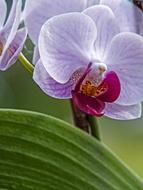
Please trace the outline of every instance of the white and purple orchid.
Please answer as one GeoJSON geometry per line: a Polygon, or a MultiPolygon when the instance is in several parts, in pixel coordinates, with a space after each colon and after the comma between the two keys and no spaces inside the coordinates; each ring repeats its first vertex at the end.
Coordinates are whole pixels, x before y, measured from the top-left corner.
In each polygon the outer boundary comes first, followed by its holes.
{"type": "Polygon", "coordinates": [[[0,24],[0,70],[5,70],[9,68],[12,64],[14,64],[18,57],[23,47],[24,43],[26,39],[27,33],[26,29],[24,28],[18,30],[19,25],[20,23],[21,15],[22,1],[20,0],[13,0],[12,8],[8,18],[6,21],[7,6],[5,0],[0,0],[0,9],[1,13],[0,24]]]}
{"type": "MultiPolygon", "coordinates": [[[[45,23],[42,28],[39,39],[39,50],[41,59],[36,63],[34,74],[34,79],[38,85],[42,88],[45,93],[53,97],[63,99],[73,98],[73,100],[78,107],[83,111],[89,114],[99,116],[104,114],[109,117],[117,119],[133,119],[141,116],[141,102],[143,98],[143,38],[137,34],[129,32],[122,32],[123,22],[122,26],[118,23],[118,19],[110,8],[104,5],[96,5],[85,10],[81,13],[71,13],[59,15],[52,18],[45,23]]],[[[133,28],[131,21],[126,28],[133,28]]]]}

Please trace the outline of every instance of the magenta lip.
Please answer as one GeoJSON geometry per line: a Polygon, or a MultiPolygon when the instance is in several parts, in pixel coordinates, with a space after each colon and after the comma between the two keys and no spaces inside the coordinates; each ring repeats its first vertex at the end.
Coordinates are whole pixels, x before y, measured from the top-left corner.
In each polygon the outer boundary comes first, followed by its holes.
{"type": "Polygon", "coordinates": [[[80,92],[80,87],[82,83],[87,75],[91,70],[91,67],[92,63],[90,63],[84,73],[78,81],[76,85],[74,91],[73,89],[72,94],[73,100],[77,107],[87,114],[94,115],[98,117],[100,117],[104,115],[104,110],[107,102],[113,102],[119,97],[121,89],[119,78],[115,72],[111,71],[107,73],[104,79],[100,85],[104,85],[105,82],[107,86],[107,90],[101,94],[96,97],[87,96],[80,92]]]}

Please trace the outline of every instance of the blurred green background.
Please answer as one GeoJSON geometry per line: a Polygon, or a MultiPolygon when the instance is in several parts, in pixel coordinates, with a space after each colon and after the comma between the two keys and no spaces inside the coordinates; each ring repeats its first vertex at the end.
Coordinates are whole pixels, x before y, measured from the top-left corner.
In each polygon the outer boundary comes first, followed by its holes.
{"type": "MultiPolygon", "coordinates": [[[[23,109],[41,112],[57,117],[69,122],[72,122],[70,104],[68,101],[58,100],[49,97],[42,92],[34,82],[31,75],[27,72],[18,61],[12,68],[5,72],[0,72],[0,108],[6,108],[23,109]]],[[[113,120],[103,117],[99,121],[101,128],[102,138],[105,144],[107,145],[139,175],[143,178],[143,122],[143,118],[137,120],[131,121],[119,121],[113,120]]],[[[29,53],[25,56],[29,57],[31,47],[27,46],[29,53]]],[[[11,3],[11,0],[8,0],[9,7],[11,3]]]]}

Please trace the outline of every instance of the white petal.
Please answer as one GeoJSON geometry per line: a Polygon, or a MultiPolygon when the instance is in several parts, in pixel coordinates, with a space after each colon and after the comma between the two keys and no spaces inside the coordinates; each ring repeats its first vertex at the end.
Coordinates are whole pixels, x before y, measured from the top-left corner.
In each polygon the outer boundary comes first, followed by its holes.
{"type": "Polygon", "coordinates": [[[83,10],[86,6],[86,0],[27,0],[26,3],[24,12],[24,18],[26,26],[27,26],[29,35],[33,42],[36,44],[38,43],[38,38],[42,25],[50,18],[57,15],[70,12],[79,12],[83,10]]]}
{"type": "Polygon", "coordinates": [[[61,84],[57,82],[51,77],[50,76],[44,67],[40,59],[36,64],[35,67],[33,77],[34,80],[43,91],[48,95],[55,98],[63,99],[67,99],[71,98],[71,93],[74,83],[74,81],[72,79],[67,82],[68,83],[62,84],[61,84]]]}
{"type": "Polygon", "coordinates": [[[7,7],[6,2],[5,0],[0,0],[0,29],[2,27],[6,18],[7,11],[7,7]]]}
{"type": "Polygon", "coordinates": [[[97,4],[101,1],[99,0],[87,0],[87,7],[89,7],[97,4]]]}
{"type": "Polygon", "coordinates": [[[98,5],[91,7],[85,10],[83,13],[91,17],[94,21],[97,28],[97,40],[96,38],[95,46],[96,58],[100,60],[101,61],[105,60],[104,59],[105,54],[110,43],[110,42],[115,35],[120,32],[119,31],[118,24],[117,25],[116,19],[111,9],[106,6],[102,5],[98,5]]]}
{"type": "Polygon", "coordinates": [[[135,32],[139,34],[143,31],[143,14],[141,10],[136,6],[135,6],[133,2],[129,2],[129,0],[101,0],[101,2],[99,3],[109,6],[111,8],[115,15],[120,27],[120,30],[125,32],[135,32]]]}
{"type": "Polygon", "coordinates": [[[105,109],[105,116],[109,117],[113,119],[122,120],[129,120],[136,119],[141,117],[142,108],[141,103],[135,104],[137,105],[124,106],[112,103],[113,104],[107,104],[106,108],[105,109]]]}
{"type": "Polygon", "coordinates": [[[40,58],[40,56],[38,46],[35,46],[33,54],[33,58],[32,62],[35,66],[36,64],[40,58]]]}
{"type": "Polygon", "coordinates": [[[39,49],[42,62],[45,68],[52,78],[61,83],[66,83],[70,78],[73,73],[78,69],[83,67],[85,68],[91,61],[92,57],[92,53],[94,49],[94,42],[96,38],[96,28],[94,23],[90,17],[81,13],[70,13],[54,17],[44,24],[41,31],[39,39],[39,49]]]}
{"type": "Polygon", "coordinates": [[[6,44],[5,47],[6,49],[14,38],[17,32],[17,30],[19,26],[21,17],[22,1],[20,0],[13,0],[13,2],[11,10],[7,21],[6,20],[6,24],[5,24],[3,29],[3,33],[5,33],[6,40],[6,44]]]}
{"type": "Polygon", "coordinates": [[[131,33],[127,32],[128,33],[121,33],[115,36],[112,41],[107,56],[105,60],[105,62],[110,70],[113,70],[118,75],[121,85],[121,92],[120,96],[117,101],[117,103],[124,105],[132,105],[142,101],[143,99],[143,38],[135,33],[131,33]]]}

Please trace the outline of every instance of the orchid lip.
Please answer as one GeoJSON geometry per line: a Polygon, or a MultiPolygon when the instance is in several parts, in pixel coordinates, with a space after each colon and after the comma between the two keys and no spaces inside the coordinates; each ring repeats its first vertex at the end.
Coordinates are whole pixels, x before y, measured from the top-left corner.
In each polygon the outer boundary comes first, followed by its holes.
{"type": "Polygon", "coordinates": [[[101,101],[94,97],[87,96],[79,92],[72,91],[72,94],[73,100],[76,106],[82,111],[90,115],[94,115],[98,117],[100,117],[104,115],[104,113],[105,103],[101,101]]]}
{"type": "Polygon", "coordinates": [[[111,71],[106,73],[105,77],[104,77],[99,85],[95,86],[95,85],[92,81],[87,79],[88,80],[84,81],[85,79],[92,69],[91,68],[92,63],[90,63],[84,73],[78,81],[76,85],[74,90],[72,90],[72,96],[75,103],[79,109],[80,109],[88,114],[93,115],[100,117],[104,115],[105,103],[109,102],[113,102],[119,97],[121,88],[120,87],[120,82],[115,72],[111,71]]]}
{"type": "Polygon", "coordinates": [[[87,108],[91,111],[90,112],[89,114],[94,116],[95,115],[98,117],[100,117],[104,115],[104,112],[97,113],[95,110],[96,109],[94,109],[88,105],[87,104],[87,108]]]}

